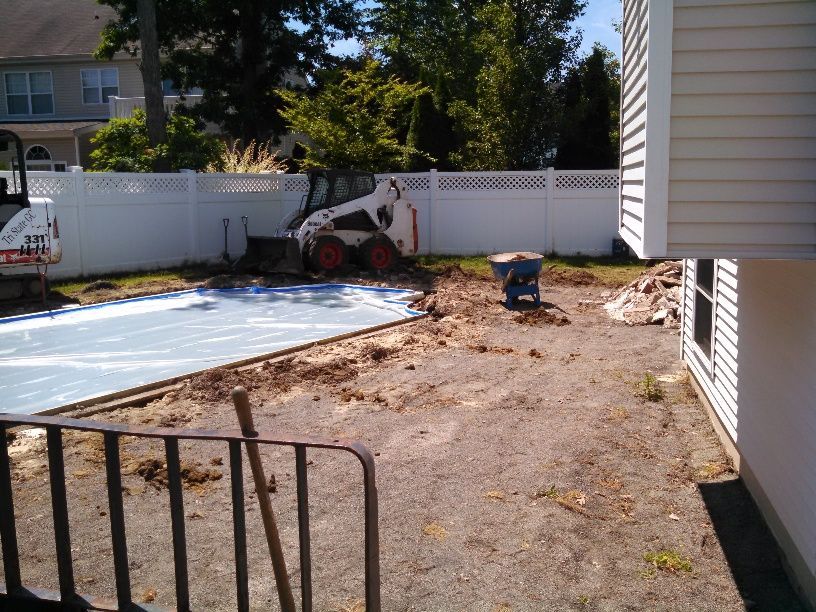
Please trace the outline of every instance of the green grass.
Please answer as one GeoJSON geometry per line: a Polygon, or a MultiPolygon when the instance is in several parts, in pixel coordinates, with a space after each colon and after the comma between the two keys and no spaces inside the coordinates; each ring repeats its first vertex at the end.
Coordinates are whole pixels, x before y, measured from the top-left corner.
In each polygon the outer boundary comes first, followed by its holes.
{"type": "MultiPolygon", "coordinates": [[[[626,284],[638,276],[645,268],[643,262],[637,260],[606,257],[568,256],[549,256],[544,258],[543,265],[544,269],[554,265],[560,270],[581,270],[590,272],[605,284],[617,286],[626,284]]],[[[482,276],[489,277],[493,276],[490,265],[485,256],[445,256],[425,255],[416,258],[419,267],[435,272],[440,272],[449,266],[457,264],[465,271],[482,276]]]]}
{"type": "Polygon", "coordinates": [[[646,562],[651,564],[658,569],[673,573],[682,571],[690,573],[692,570],[691,560],[683,557],[677,552],[672,550],[662,550],[656,553],[650,552],[645,553],[643,557],[646,562]]]}
{"type": "Polygon", "coordinates": [[[645,373],[643,378],[636,383],[635,395],[652,402],[658,402],[664,398],[664,393],[662,388],[654,375],[650,373],[645,373]]]}
{"type": "Polygon", "coordinates": [[[51,283],[51,289],[66,295],[72,295],[80,292],[90,283],[101,280],[109,281],[121,288],[135,287],[153,282],[167,282],[189,280],[199,280],[207,278],[215,274],[215,272],[204,267],[185,267],[149,272],[144,272],[98,275],[80,279],[57,280],[51,283]]]}

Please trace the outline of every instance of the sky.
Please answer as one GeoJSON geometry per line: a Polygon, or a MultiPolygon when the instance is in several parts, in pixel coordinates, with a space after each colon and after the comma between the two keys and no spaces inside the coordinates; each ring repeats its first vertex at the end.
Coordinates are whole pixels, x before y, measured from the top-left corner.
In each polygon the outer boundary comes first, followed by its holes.
{"type": "MultiPolygon", "coordinates": [[[[591,50],[593,44],[597,41],[616,53],[620,58],[620,35],[615,32],[611,22],[620,20],[621,12],[621,0],[589,0],[583,16],[576,21],[576,27],[583,30],[583,39],[581,47],[581,54],[588,54],[591,50]]],[[[359,43],[354,39],[337,42],[333,47],[336,53],[352,55],[360,51],[359,43]]]]}

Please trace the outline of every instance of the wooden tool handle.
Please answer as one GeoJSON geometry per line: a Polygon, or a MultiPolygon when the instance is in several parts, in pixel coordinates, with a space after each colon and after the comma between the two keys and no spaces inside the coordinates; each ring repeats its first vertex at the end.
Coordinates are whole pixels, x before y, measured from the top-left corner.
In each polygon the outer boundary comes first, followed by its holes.
{"type": "MultiPolygon", "coordinates": [[[[245,444],[254,481],[257,497],[260,505],[263,522],[271,558],[282,612],[295,612],[295,606],[274,514],[269,497],[266,479],[257,443],[247,442],[245,444]]],[[[258,435],[255,429],[247,392],[244,388],[239,386],[233,389],[231,394],[243,435],[247,437],[258,435]]]]}

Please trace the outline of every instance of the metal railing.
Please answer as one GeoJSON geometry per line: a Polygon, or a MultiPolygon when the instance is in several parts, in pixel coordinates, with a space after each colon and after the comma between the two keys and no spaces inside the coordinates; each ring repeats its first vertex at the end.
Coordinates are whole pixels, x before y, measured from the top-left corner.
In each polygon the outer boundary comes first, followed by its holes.
{"type": "Polygon", "coordinates": [[[126,519],[123,508],[119,439],[123,435],[164,440],[168,478],[175,579],[176,609],[183,612],[190,609],[186,537],[178,440],[221,441],[229,443],[237,610],[249,610],[248,572],[242,455],[242,443],[252,443],[294,447],[295,452],[302,610],[312,611],[311,556],[306,448],[330,449],[349,452],[358,458],[362,465],[364,490],[365,582],[366,611],[380,612],[378,509],[374,457],[362,443],[297,437],[276,437],[260,432],[253,436],[245,436],[239,431],[131,427],[127,425],[65,418],[0,414],[0,535],[6,583],[0,583],[0,608],[11,609],[50,602],[63,609],[146,610],[158,608],[132,602],[126,535],[126,519]],[[103,434],[114,571],[117,596],[116,602],[76,593],[66,491],[62,433],[65,428],[103,434]],[[25,587],[21,576],[14,510],[7,430],[19,426],[44,427],[46,434],[56,554],[60,592],[56,593],[25,587]]]}

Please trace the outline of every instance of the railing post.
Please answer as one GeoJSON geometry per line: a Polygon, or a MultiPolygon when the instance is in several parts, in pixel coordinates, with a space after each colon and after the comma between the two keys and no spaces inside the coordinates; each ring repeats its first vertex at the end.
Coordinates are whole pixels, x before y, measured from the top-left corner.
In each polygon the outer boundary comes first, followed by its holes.
{"type": "Polygon", "coordinates": [[[555,194],[555,171],[553,167],[548,167],[546,171],[546,213],[545,217],[546,231],[546,249],[548,254],[554,253],[554,236],[555,232],[554,223],[554,210],[556,205],[555,194]]]}
{"type": "Polygon", "coordinates": [[[427,221],[429,242],[428,247],[428,254],[433,254],[435,249],[433,227],[433,217],[437,202],[439,182],[437,169],[431,169],[429,177],[429,196],[428,219],[427,221]]]}

